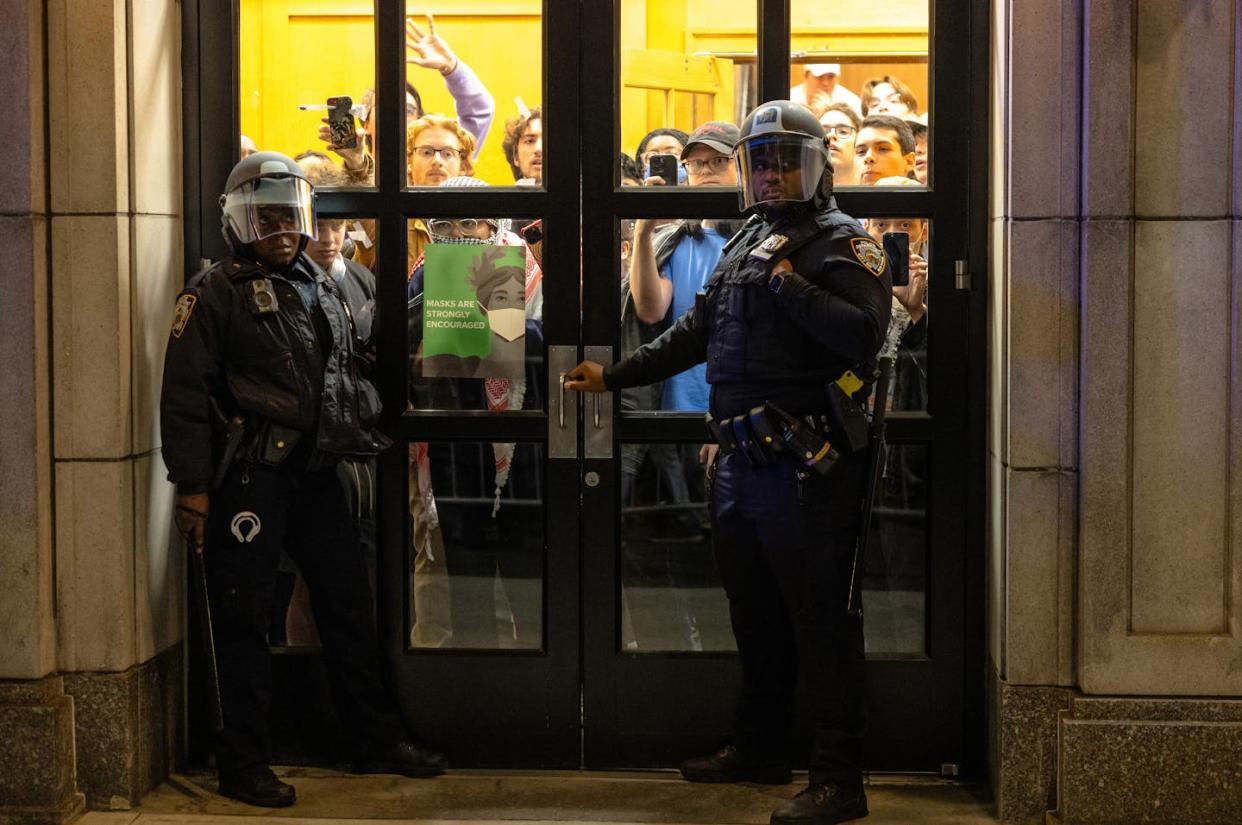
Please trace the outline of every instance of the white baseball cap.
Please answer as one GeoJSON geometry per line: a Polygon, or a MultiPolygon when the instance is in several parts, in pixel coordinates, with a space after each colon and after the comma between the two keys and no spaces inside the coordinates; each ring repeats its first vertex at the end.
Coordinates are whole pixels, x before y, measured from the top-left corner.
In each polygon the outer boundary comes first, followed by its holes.
{"type": "Polygon", "coordinates": [[[804,68],[816,77],[821,77],[829,74],[840,75],[840,64],[836,63],[814,63],[812,64],[805,64],[804,68]]]}

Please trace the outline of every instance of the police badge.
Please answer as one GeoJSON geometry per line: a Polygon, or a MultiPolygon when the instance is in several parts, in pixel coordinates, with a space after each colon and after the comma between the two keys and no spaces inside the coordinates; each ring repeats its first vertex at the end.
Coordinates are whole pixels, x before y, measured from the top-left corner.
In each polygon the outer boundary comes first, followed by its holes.
{"type": "Polygon", "coordinates": [[[877,277],[882,276],[886,268],[887,260],[881,247],[869,238],[856,238],[850,240],[855,255],[859,262],[873,274],[877,277]]]}
{"type": "Polygon", "coordinates": [[[786,235],[774,234],[769,236],[759,245],[751,251],[750,256],[766,261],[769,260],[782,248],[788,243],[789,239],[786,235]]]}
{"type": "Polygon", "coordinates": [[[172,328],[172,336],[177,339],[182,335],[197,301],[196,295],[186,294],[180,297],[176,303],[172,328]]]}

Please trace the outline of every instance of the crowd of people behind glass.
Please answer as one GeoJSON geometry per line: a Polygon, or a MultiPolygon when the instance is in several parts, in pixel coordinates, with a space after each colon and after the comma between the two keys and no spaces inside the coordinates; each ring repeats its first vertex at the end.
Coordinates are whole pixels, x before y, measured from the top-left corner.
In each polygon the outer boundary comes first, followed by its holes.
{"type": "MultiPolygon", "coordinates": [[[[409,444],[409,508],[415,557],[411,646],[534,647],[541,645],[541,598],[536,585],[542,568],[542,528],[521,522],[532,514],[521,504],[539,500],[539,446],[527,444],[456,445],[419,443],[409,444]],[[498,551],[518,535],[531,546],[498,551]],[[484,617],[474,623],[461,620],[464,609],[484,617]],[[465,602],[467,579],[482,582],[465,602]],[[476,550],[465,563],[467,546],[476,550]]],[[[410,321],[410,406],[423,409],[477,409],[497,412],[543,407],[542,266],[538,223],[520,226],[507,219],[465,217],[408,221],[406,267],[410,321]],[[421,351],[425,252],[432,243],[520,246],[527,261],[512,290],[491,289],[488,298],[522,309],[527,368],[523,374],[491,375],[482,367],[466,378],[427,378],[421,351]]],[[[928,118],[907,83],[890,74],[870,78],[855,92],[840,84],[840,64],[804,64],[803,82],[790,89],[790,100],[808,107],[823,126],[836,186],[921,186],[928,181],[928,118]]],[[[620,284],[623,310],[620,337],[623,355],[656,337],[692,305],[740,222],[715,220],[622,220],[620,284]]],[[[454,115],[424,111],[418,87],[406,81],[406,177],[411,187],[488,186],[473,173],[498,110],[483,80],[454,54],[429,15],[425,24],[407,20],[407,63],[440,74],[455,105],[454,115]]],[[[622,186],[737,187],[737,172],[731,156],[740,131],[734,122],[710,122],[653,128],[618,163],[622,186]]],[[[670,534],[693,533],[706,525],[689,510],[706,499],[703,464],[711,459],[709,448],[626,444],[621,452],[623,505],[667,503],[684,509],[658,529],[670,534]],[[635,483],[645,471],[653,481],[641,502],[635,483]]],[[[926,409],[926,305],[930,227],[921,218],[872,219],[862,223],[878,243],[887,232],[907,234],[910,284],[893,290],[914,323],[904,336],[890,391],[891,409],[926,409]]],[[[374,219],[324,219],[307,254],[339,282],[356,315],[368,320],[374,308],[378,229],[374,219]]],[[[368,88],[359,96],[357,138],[352,147],[335,142],[328,116],[295,159],[315,188],[375,185],[376,91],[368,88]]],[[[505,123],[501,149],[515,186],[540,187],[543,179],[543,120],[541,107],[517,101],[505,123]]],[[[623,411],[698,412],[706,411],[709,394],[703,365],[659,384],[622,392],[623,411]]],[[[365,547],[374,553],[374,467],[349,464],[343,470],[365,547]]],[[[314,643],[314,628],[305,609],[305,589],[297,584],[283,631],[286,644],[314,643]]],[[[924,468],[899,461],[889,474],[905,486],[921,487],[924,468]]],[[[242,135],[241,156],[261,148],[242,135]]],[[[636,647],[642,641],[627,629],[626,645],[636,647]]],[[[488,315],[501,307],[483,304],[488,315]]]]}

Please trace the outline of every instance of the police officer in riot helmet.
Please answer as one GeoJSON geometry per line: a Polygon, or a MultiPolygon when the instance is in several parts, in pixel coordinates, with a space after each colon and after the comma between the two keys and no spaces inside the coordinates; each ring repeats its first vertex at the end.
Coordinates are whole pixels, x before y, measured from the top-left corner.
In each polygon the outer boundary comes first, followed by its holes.
{"type": "Polygon", "coordinates": [[[821,125],[806,108],[785,100],[762,104],[746,117],[736,149],[741,209],[751,217],[728,244],[697,303],[660,337],[611,367],[585,361],[568,374],[567,388],[596,392],[613,391],[661,380],[704,361],[711,390],[709,428],[720,447],[712,477],[713,554],[728,598],[742,674],[732,742],[714,755],[686,760],[680,770],[690,781],[786,783],[792,781],[787,739],[796,678],[806,681],[811,741],[809,786],[772,813],[772,823],[837,823],[867,814],[861,771],[864,652],[861,615],[846,608],[866,475],[868,438],[865,410],[890,317],[891,281],[883,251],[856,221],[838,210],[832,195],[832,171],[821,125]]]}
{"type": "Polygon", "coordinates": [[[351,741],[355,769],[425,776],[443,772],[444,756],[410,744],[393,700],[381,684],[371,593],[365,566],[335,467],[342,458],[375,455],[388,441],[373,430],[381,408],[376,390],[364,375],[365,363],[356,348],[352,322],[335,281],[302,253],[316,232],[315,192],[296,163],[277,152],[255,152],[239,162],[230,174],[222,200],[224,235],[232,252],[191,278],[178,298],[166,355],[161,402],[163,456],[176,491],[175,525],[205,564],[218,670],[222,727],[214,744],[221,794],[255,805],[281,807],[294,804],[295,788],[279,780],[269,768],[268,717],[272,691],[267,632],[280,551],[293,556],[309,588],[335,705],[351,741]]]}

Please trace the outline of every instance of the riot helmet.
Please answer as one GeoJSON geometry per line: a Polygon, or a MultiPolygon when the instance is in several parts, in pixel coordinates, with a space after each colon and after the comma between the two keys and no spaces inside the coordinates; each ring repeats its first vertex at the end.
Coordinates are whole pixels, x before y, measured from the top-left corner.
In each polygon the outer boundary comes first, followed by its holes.
{"type": "Polygon", "coordinates": [[[832,194],[832,173],[822,125],[806,107],[784,100],[762,103],[748,115],[741,127],[741,137],[736,146],[735,157],[738,170],[740,203],[743,214],[762,212],[767,215],[787,211],[811,203],[821,207],[832,194]]]}
{"type": "Polygon", "coordinates": [[[317,229],[314,190],[301,168],[290,158],[277,152],[263,151],[254,153],[239,161],[230,174],[220,201],[222,212],[222,229],[226,241],[234,252],[259,240],[283,233],[301,235],[299,250],[309,240],[317,239],[317,229]]]}

